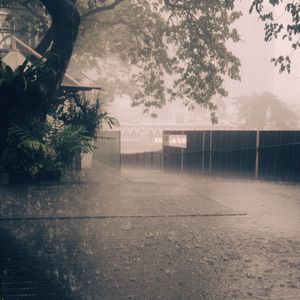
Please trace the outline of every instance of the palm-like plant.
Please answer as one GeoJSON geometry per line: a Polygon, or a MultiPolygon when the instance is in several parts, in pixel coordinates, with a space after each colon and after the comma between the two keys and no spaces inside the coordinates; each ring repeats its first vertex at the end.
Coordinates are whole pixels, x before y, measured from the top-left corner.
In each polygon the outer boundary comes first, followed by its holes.
{"type": "Polygon", "coordinates": [[[45,59],[40,59],[33,63],[30,63],[30,59],[26,58],[22,65],[18,66],[14,71],[9,65],[6,65],[0,58],[0,88],[5,89],[11,88],[15,89],[17,94],[22,95],[26,92],[28,85],[28,81],[31,80],[34,75],[41,67],[45,63],[45,59]]]}
{"type": "Polygon", "coordinates": [[[15,124],[12,125],[9,131],[8,143],[10,151],[9,159],[6,162],[6,168],[11,171],[16,172],[28,172],[32,175],[38,174],[39,172],[56,169],[63,169],[68,167],[72,162],[75,152],[87,153],[93,151],[93,147],[91,144],[91,140],[86,134],[84,128],[70,125],[71,126],[57,126],[57,122],[42,122],[39,120],[31,120],[26,123],[28,124],[22,126],[15,124]]]}
{"type": "Polygon", "coordinates": [[[91,143],[91,138],[87,134],[84,128],[80,126],[70,125],[66,125],[68,126],[63,126],[57,129],[53,129],[50,141],[50,145],[56,153],[56,160],[60,167],[65,167],[71,164],[75,153],[88,153],[93,151],[94,147],[91,143]]]}
{"type": "Polygon", "coordinates": [[[104,103],[99,99],[99,95],[92,97],[87,97],[86,94],[73,94],[70,96],[65,98],[64,104],[59,107],[56,113],[58,119],[67,125],[74,125],[79,126],[85,128],[87,135],[92,138],[97,138],[99,130],[105,123],[111,128],[119,125],[118,121],[114,118],[109,115],[108,112],[103,109],[104,103]]]}

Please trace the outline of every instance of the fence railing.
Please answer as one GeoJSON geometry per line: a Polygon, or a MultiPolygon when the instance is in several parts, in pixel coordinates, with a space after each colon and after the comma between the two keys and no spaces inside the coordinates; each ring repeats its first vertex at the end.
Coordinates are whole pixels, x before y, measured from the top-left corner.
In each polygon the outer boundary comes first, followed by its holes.
{"type": "Polygon", "coordinates": [[[162,163],[163,165],[162,158],[162,152],[160,151],[154,151],[150,152],[133,153],[125,154],[121,154],[121,163],[122,167],[136,168],[153,169],[162,169],[162,163]]]}
{"type": "Polygon", "coordinates": [[[170,170],[183,171],[195,173],[223,175],[236,175],[245,177],[266,178],[285,180],[300,180],[300,131],[183,131],[165,131],[163,134],[164,145],[163,146],[163,166],[164,170],[170,170]],[[168,137],[177,135],[181,137],[185,134],[186,142],[185,147],[172,145],[168,141],[168,137]]]}

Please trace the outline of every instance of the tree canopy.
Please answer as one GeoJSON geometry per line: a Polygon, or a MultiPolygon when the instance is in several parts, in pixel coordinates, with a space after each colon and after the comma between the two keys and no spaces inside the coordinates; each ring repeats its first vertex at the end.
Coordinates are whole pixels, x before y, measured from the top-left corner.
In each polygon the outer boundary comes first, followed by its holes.
{"type": "MultiPolygon", "coordinates": [[[[239,60],[227,47],[227,41],[239,42],[237,30],[232,27],[233,22],[240,17],[241,13],[234,10],[234,0],[205,0],[201,1],[191,0],[182,0],[178,1],[170,0],[116,0],[112,1],[88,0],[73,0],[81,16],[81,23],[71,66],[81,66],[83,70],[95,67],[101,59],[106,64],[98,67],[104,82],[113,82],[114,89],[123,91],[132,93],[134,105],[144,105],[145,111],[149,111],[153,108],[160,108],[168,101],[180,100],[185,105],[192,109],[197,103],[211,110],[214,118],[215,105],[211,100],[214,95],[226,96],[227,92],[224,86],[224,79],[228,77],[235,80],[239,80],[239,60]],[[115,58],[119,60],[122,72],[118,72],[112,65],[115,58]],[[131,89],[124,82],[131,83],[131,89]]],[[[35,0],[14,0],[13,4],[25,8],[31,21],[31,27],[35,28],[37,36],[45,36],[38,48],[42,55],[46,55],[49,50],[53,39],[53,31],[50,18],[41,1],[35,0]]],[[[11,5],[12,1],[0,0],[1,5],[11,5]]],[[[25,28],[22,21],[19,26],[25,28]]],[[[70,0],[63,0],[60,5],[70,0]]]]}
{"type": "MultiPolygon", "coordinates": [[[[143,104],[146,112],[155,107],[161,108],[167,101],[179,100],[191,109],[198,103],[211,110],[213,118],[216,107],[212,100],[214,95],[227,96],[223,83],[225,77],[239,80],[239,59],[225,47],[229,40],[236,42],[240,39],[237,32],[232,25],[242,14],[234,9],[234,0],[215,0],[211,1],[177,0],[72,0],[81,14],[81,23],[70,67],[73,72],[95,68],[99,76],[99,83],[111,94],[126,93],[132,96],[134,105],[143,104]]],[[[291,70],[291,57],[300,44],[298,37],[300,30],[300,4],[294,1],[266,0],[249,0],[250,12],[256,11],[265,25],[265,41],[280,38],[290,43],[292,52],[272,59],[274,63],[280,67],[280,72],[291,70]]],[[[24,8],[24,13],[13,17],[14,26],[22,32],[32,31],[41,42],[37,50],[45,55],[53,39],[53,30],[50,16],[40,0],[0,0],[0,6],[15,6],[24,8]]],[[[12,18],[7,18],[5,26],[12,22],[12,18]]]]}

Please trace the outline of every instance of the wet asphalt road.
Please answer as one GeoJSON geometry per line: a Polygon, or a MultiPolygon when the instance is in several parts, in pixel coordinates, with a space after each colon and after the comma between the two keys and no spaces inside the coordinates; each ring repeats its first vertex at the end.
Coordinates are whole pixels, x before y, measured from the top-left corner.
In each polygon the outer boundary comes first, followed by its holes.
{"type": "Polygon", "coordinates": [[[75,177],[67,178],[63,184],[6,188],[0,189],[1,201],[0,205],[1,219],[0,223],[1,243],[1,292],[5,299],[17,299],[17,294],[23,295],[23,299],[210,299],[300,299],[300,186],[280,183],[264,182],[173,174],[156,171],[124,170],[120,174],[98,164],[94,169],[75,177]],[[42,285],[44,289],[32,288],[34,282],[35,286],[42,285]]]}

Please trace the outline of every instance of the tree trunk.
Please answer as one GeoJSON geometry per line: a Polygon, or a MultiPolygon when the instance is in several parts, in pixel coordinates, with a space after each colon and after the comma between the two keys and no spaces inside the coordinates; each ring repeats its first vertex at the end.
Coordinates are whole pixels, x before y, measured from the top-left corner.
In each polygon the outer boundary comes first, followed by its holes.
{"type": "Polygon", "coordinates": [[[16,97],[14,88],[5,89],[2,85],[2,91],[0,91],[0,96],[2,103],[6,102],[9,104],[4,109],[4,114],[9,117],[1,119],[0,126],[0,158],[6,146],[6,139],[11,122],[22,123],[26,116],[31,115],[45,121],[47,115],[56,96],[70,61],[73,49],[77,38],[78,30],[80,23],[80,16],[77,8],[71,0],[40,0],[48,11],[52,19],[53,43],[51,48],[47,55],[47,60],[43,66],[36,73],[34,80],[28,81],[28,88],[24,93],[22,97],[16,97]]]}
{"type": "MultiPolygon", "coordinates": [[[[52,44],[54,37],[54,30],[53,26],[51,26],[46,33],[35,49],[35,51],[42,55],[45,55],[48,50],[50,50],[50,48],[52,44]]],[[[33,62],[37,60],[36,58],[32,59],[31,57],[31,61],[33,61],[33,62]]]]}
{"type": "Polygon", "coordinates": [[[42,97],[42,101],[45,106],[43,112],[47,113],[50,105],[58,90],[64,77],[67,68],[70,61],[74,46],[77,38],[78,30],[80,23],[80,17],[77,7],[69,0],[41,0],[41,1],[48,11],[52,19],[53,35],[53,44],[47,56],[48,56],[43,71],[38,79],[38,86],[42,97]]]}

